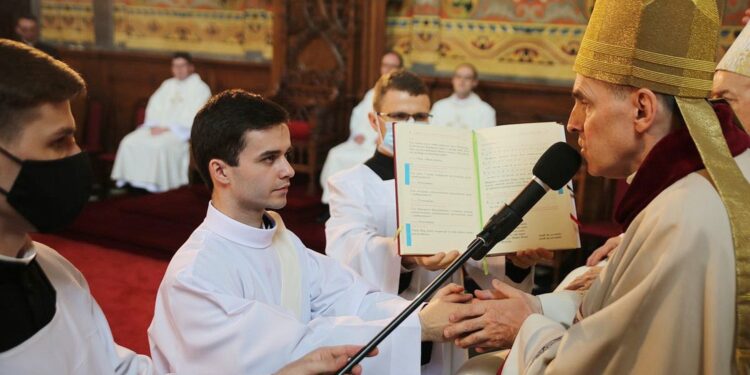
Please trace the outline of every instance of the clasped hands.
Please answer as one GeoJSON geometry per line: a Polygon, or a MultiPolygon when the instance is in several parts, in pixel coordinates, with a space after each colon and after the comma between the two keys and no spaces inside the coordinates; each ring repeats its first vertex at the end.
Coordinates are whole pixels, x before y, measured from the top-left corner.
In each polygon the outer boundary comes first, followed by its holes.
{"type": "MultiPolygon", "coordinates": [[[[474,295],[464,293],[463,287],[455,284],[449,284],[438,291],[430,302],[419,314],[422,325],[422,341],[453,341],[455,345],[463,348],[474,347],[479,352],[510,347],[523,321],[532,313],[541,313],[541,304],[537,298],[514,288],[498,280],[493,280],[492,289],[476,291],[474,295]]],[[[426,257],[402,257],[402,263],[407,267],[417,265],[433,271],[445,268],[459,256],[457,250],[426,257]]],[[[506,255],[507,259],[519,267],[527,269],[543,259],[550,259],[553,254],[546,249],[532,249],[506,255]]]]}
{"type": "Polygon", "coordinates": [[[419,314],[422,325],[422,341],[451,341],[457,346],[463,348],[473,347],[478,352],[509,348],[512,344],[523,322],[530,314],[542,312],[540,300],[536,297],[523,292],[498,280],[493,280],[493,289],[475,291],[475,295],[463,293],[463,287],[452,283],[439,290],[430,302],[419,314]]]}

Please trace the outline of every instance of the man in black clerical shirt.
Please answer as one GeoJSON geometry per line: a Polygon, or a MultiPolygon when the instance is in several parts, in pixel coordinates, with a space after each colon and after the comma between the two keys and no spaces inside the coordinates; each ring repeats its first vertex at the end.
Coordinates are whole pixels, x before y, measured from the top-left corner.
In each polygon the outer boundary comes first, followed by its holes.
{"type": "Polygon", "coordinates": [[[84,278],[77,269],[51,248],[30,240],[28,232],[49,232],[63,228],[75,218],[89,199],[91,184],[91,171],[88,158],[75,142],[75,123],[70,108],[70,100],[86,91],[81,77],[62,62],[24,44],[0,39],[0,333],[0,371],[9,374],[46,373],[80,374],[141,374],[152,373],[151,360],[115,344],[103,313],[92,297],[84,278]]]}
{"type": "MultiPolygon", "coordinates": [[[[386,292],[397,293],[408,299],[413,298],[437,276],[437,272],[446,267],[458,257],[458,251],[450,249],[436,249],[439,253],[432,256],[399,256],[395,238],[397,232],[393,148],[393,128],[399,122],[430,123],[430,101],[427,88],[418,76],[406,71],[400,70],[381,76],[374,89],[373,109],[368,115],[371,126],[378,134],[377,147],[374,156],[363,164],[334,175],[329,180],[331,217],[326,224],[326,254],[350,266],[371,283],[386,292]]],[[[489,260],[489,275],[482,272],[482,265],[474,261],[467,263],[466,270],[484,288],[490,287],[492,277],[508,281],[530,292],[532,286],[531,267],[539,258],[539,253],[532,251],[512,259],[519,263],[520,267],[500,257],[494,257],[489,260]]],[[[428,366],[455,370],[462,364],[455,359],[466,354],[451,353],[451,344],[443,344],[431,351],[442,359],[433,358],[428,366]]],[[[423,346],[423,363],[427,363],[430,352],[428,346],[423,346]]],[[[461,283],[457,278],[452,281],[461,283]]]]}

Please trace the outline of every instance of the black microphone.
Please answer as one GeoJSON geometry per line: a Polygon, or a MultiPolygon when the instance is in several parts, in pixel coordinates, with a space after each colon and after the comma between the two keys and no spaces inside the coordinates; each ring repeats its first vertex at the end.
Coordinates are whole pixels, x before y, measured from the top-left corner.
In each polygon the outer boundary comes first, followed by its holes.
{"type": "Polygon", "coordinates": [[[564,142],[559,142],[554,144],[542,155],[533,168],[533,178],[511,203],[505,205],[492,216],[483,229],[477,236],[485,241],[483,248],[471,255],[473,259],[480,260],[499,242],[506,238],[522,221],[523,216],[550,190],[557,190],[563,187],[575,175],[581,164],[581,156],[574,148],[564,142]]]}
{"type": "Polygon", "coordinates": [[[470,257],[478,260],[484,257],[495,244],[509,235],[520,223],[523,217],[533,205],[537,203],[549,189],[560,189],[571,179],[578,169],[581,163],[581,157],[575,149],[563,142],[558,142],[550,147],[541,157],[533,168],[534,179],[527,186],[510,204],[503,207],[491,218],[485,227],[467,247],[466,251],[462,254],[428,285],[414,300],[366,345],[356,353],[343,368],[338,371],[336,375],[343,375],[348,373],[374,349],[398,326],[448,280],[453,273],[461,267],[470,257]]]}

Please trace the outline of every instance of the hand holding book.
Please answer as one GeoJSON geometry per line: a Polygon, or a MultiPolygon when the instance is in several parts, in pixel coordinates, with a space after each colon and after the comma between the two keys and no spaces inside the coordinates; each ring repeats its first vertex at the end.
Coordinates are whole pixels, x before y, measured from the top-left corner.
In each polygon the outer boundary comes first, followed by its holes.
{"type": "Polygon", "coordinates": [[[428,270],[435,271],[444,269],[454,261],[459,256],[459,252],[456,250],[452,250],[448,252],[440,252],[436,254],[428,256],[402,256],[402,264],[407,268],[412,268],[416,266],[420,266],[428,270]]]}
{"type": "Polygon", "coordinates": [[[509,253],[505,254],[507,259],[511,261],[515,265],[520,268],[526,269],[535,265],[543,260],[551,260],[555,255],[549,250],[542,248],[536,249],[531,249],[519,251],[515,253],[509,253]]]}

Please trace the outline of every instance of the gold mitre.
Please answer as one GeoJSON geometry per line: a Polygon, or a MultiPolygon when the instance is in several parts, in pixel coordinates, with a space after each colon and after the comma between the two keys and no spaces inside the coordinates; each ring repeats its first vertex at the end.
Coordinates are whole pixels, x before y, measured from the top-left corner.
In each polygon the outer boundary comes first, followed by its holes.
{"type": "Polygon", "coordinates": [[[750,77],[750,23],[743,28],[743,29],[719,63],[716,70],[723,70],[739,74],[750,77]]]}
{"type": "Polygon", "coordinates": [[[682,97],[705,98],[710,93],[715,66],[716,48],[721,22],[719,9],[723,10],[723,1],[709,0],[657,0],[653,1],[631,0],[597,0],[595,5],[574,65],[574,70],[582,75],[611,83],[651,89],[653,91],[682,97]]]}

